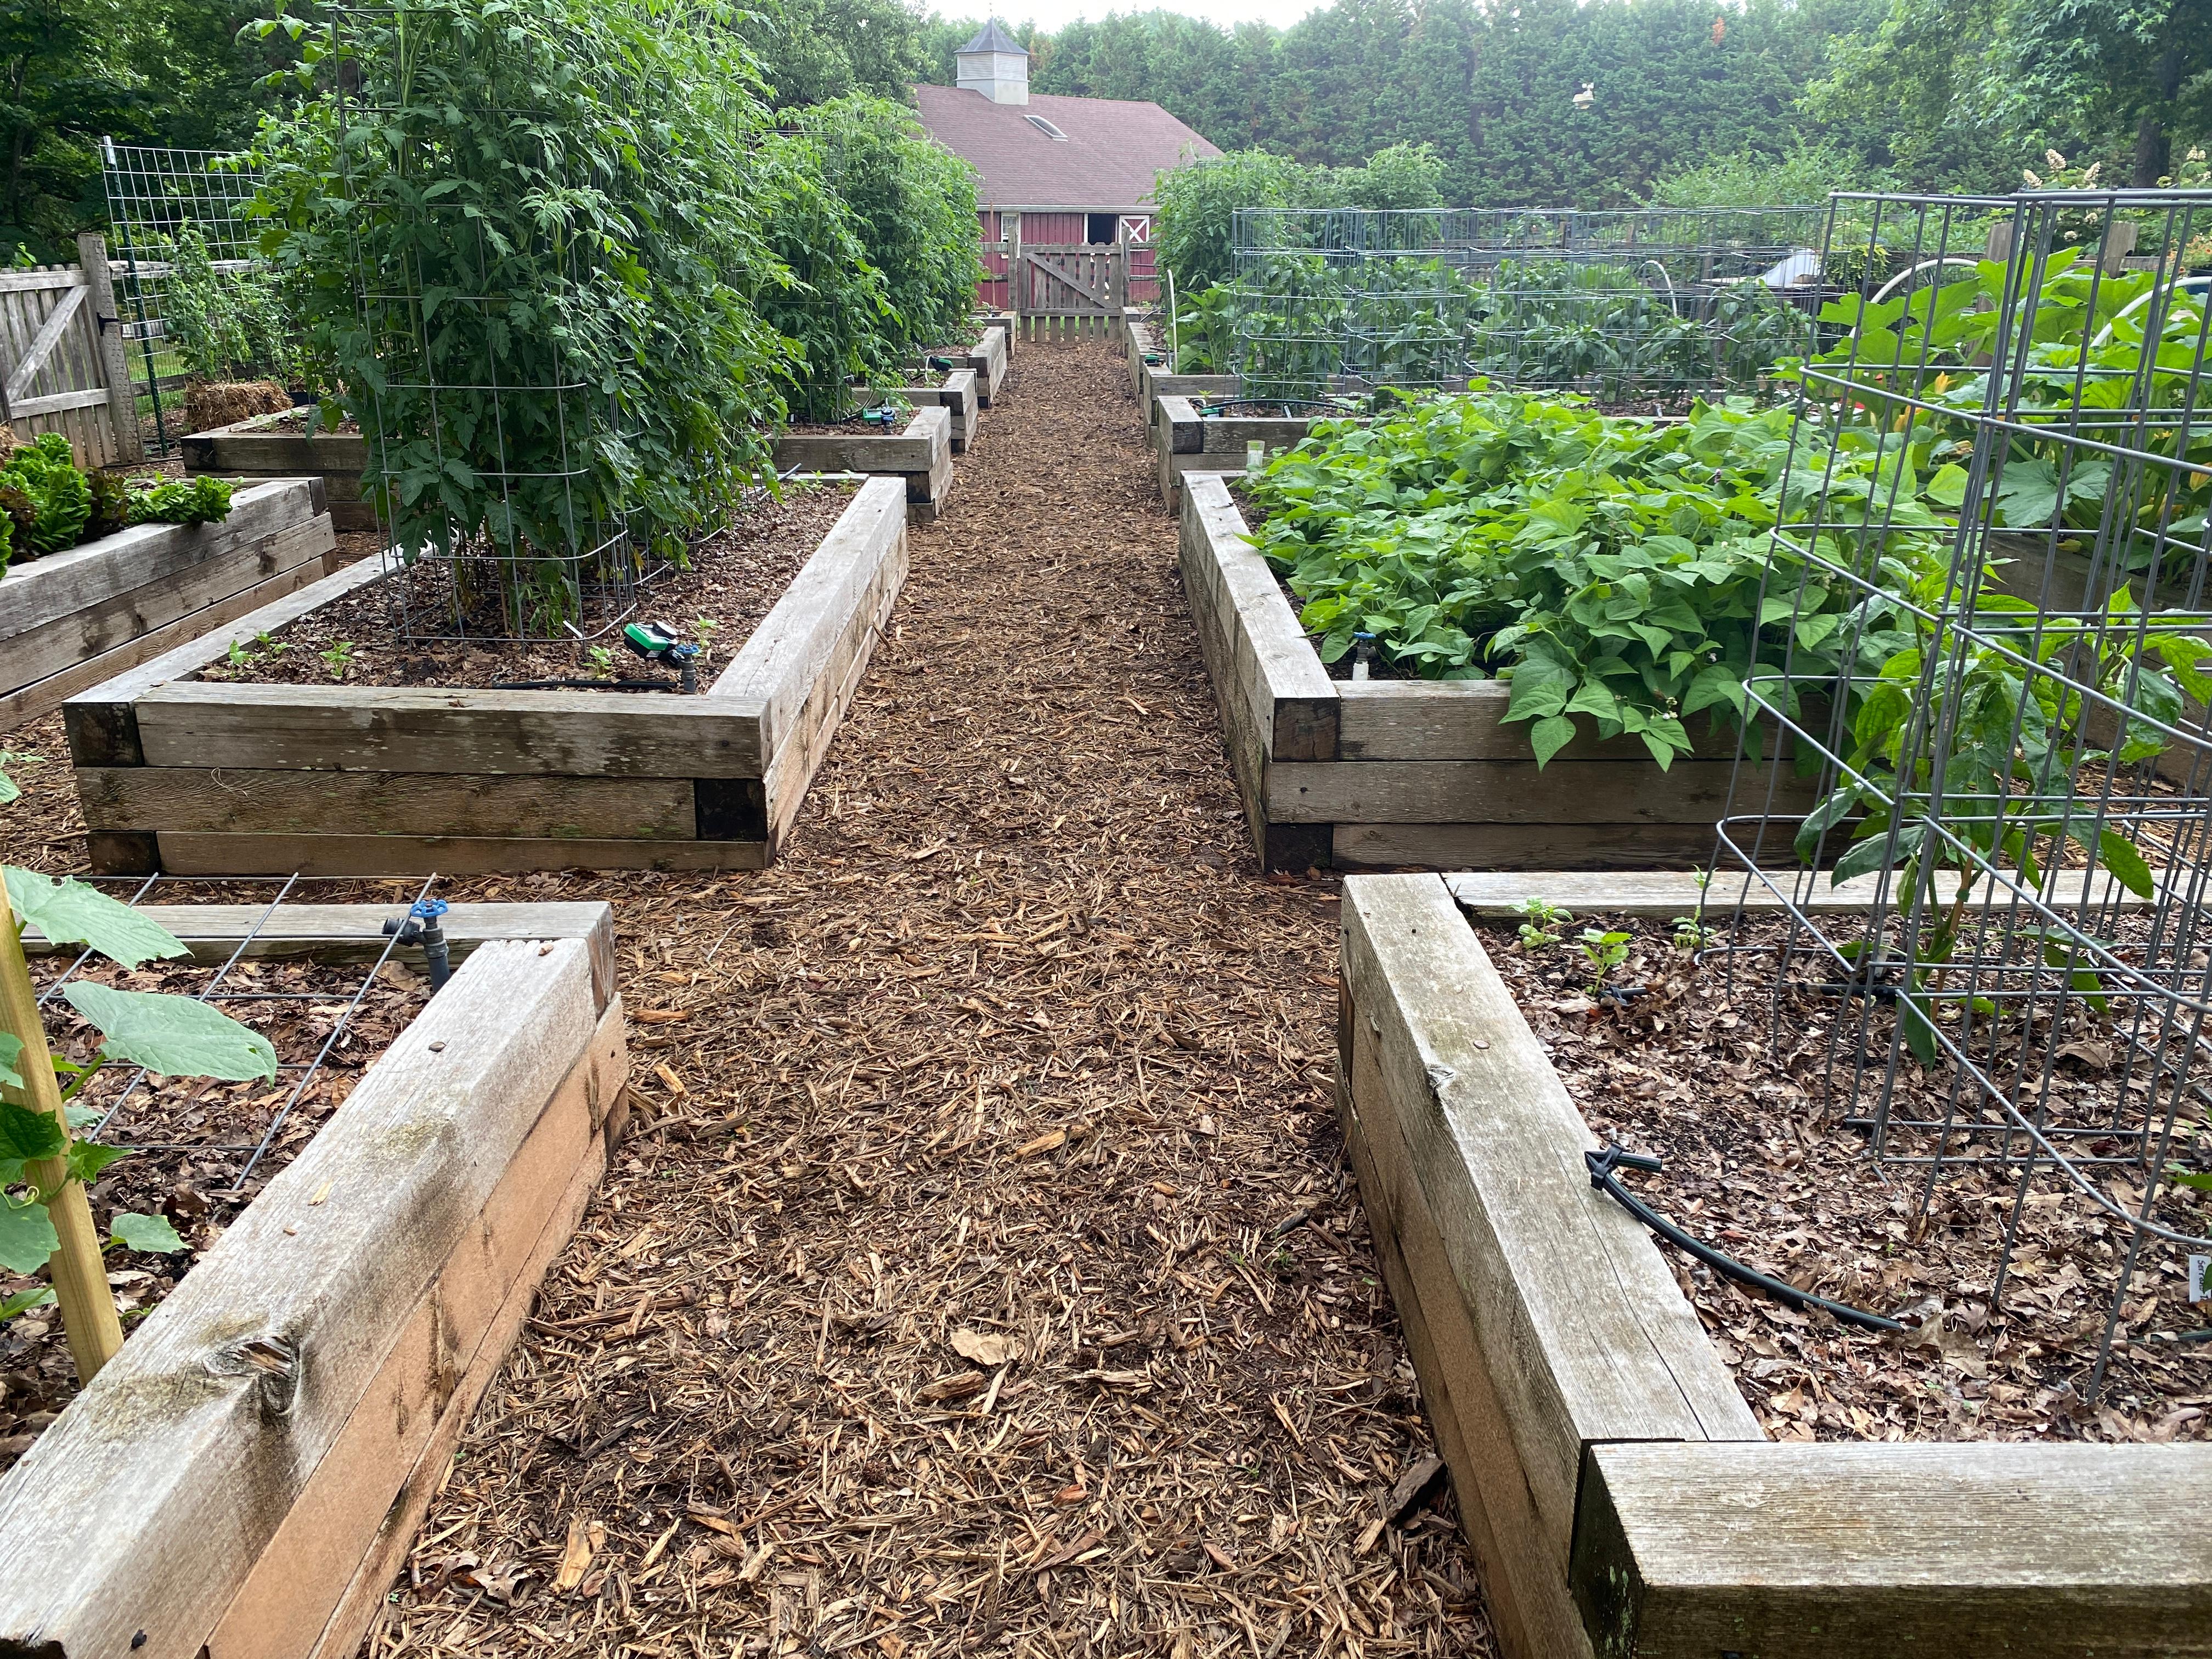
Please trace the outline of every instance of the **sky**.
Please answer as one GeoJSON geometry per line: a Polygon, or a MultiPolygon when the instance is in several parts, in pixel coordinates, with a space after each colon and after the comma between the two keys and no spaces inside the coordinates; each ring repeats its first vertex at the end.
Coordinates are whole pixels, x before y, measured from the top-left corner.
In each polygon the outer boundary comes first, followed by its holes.
{"type": "MultiPolygon", "coordinates": [[[[1244,21],[1261,21],[1285,28],[1322,4],[1323,0],[1174,0],[1158,8],[1228,26],[1244,21]]],[[[1150,0],[996,0],[1001,20],[1015,27],[1032,21],[1049,33],[1078,17],[1100,18],[1110,11],[1127,12],[1156,9],[1150,0]]],[[[981,14],[986,0],[975,0],[969,4],[939,0],[939,9],[947,15],[981,14]]]]}

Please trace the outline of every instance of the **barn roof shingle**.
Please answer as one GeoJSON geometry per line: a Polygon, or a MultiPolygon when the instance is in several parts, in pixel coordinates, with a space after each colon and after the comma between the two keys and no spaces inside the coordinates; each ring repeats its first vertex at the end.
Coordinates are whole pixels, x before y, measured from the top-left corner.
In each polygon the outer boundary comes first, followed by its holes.
{"type": "Polygon", "coordinates": [[[1036,95],[1025,106],[997,104],[973,90],[922,84],[915,88],[921,122],[935,138],[977,168],[980,207],[1104,210],[1134,207],[1150,201],[1156,173],[1192,160],[1218,156],[1221,151],[1154,102],[1036,95]],[[1030,118],[1038,116],[1066,136],[1057,139],[1030,118]]]}

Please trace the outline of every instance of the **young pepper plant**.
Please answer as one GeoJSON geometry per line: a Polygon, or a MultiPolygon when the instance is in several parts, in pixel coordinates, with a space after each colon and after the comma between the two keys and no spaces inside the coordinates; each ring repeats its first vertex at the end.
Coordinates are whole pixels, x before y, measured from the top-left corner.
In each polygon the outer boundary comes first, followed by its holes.
{"type": "MultiPolygon", "coordinates": [[[[92,1239],[91,1253],[107,1248],[170,1252],[184,1248],[173,1226],[161,1216],[123,1212],[112,1216],[103,1242],[91,1233],[84,1189],[126,1151],[73,1135],[97,1115],[75,1104],[94,1077],[112,1062],[141,1066],[156,1074],[240,1081],[276,1078],[276,1054],[267,1039],[204,1003],[181,994],[131,991],[81,979],[64,985],[62,996],[103,1036],[98,1056],[84,1066],[51,1054],[21,943],[23,927],[34,924],[52,944],[81,944],[126,968],[189,953],[185,945],[149,918],[82,883],[4,866],[5,906],[0,908],[0,1268],[27,1275],[52,1261],[65,1323],[114,1328],[112,1307],[70,1306],[71,1295],[106,1297],[106,1285],[99,1274],[61,1272],[64,1231],[92,1239]]],[[[12,1317],[49,1299],[55,1292],[41,1287],[0,1301],[0,1318],[12,1317]]],[[[85,1376],[109,1355],[87,1348],[72,1329],[72,1350],[85,1376]]]]}

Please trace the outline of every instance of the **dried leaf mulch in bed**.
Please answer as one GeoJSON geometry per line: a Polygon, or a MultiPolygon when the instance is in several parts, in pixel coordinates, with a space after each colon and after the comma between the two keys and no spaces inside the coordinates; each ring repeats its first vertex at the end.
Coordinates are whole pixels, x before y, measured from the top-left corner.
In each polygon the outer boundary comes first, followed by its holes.
{"type": "MultiPolygon", "coordinates": [[[[658,679],[674,684],[671,672],[635,655],[614,633],[593,642],[610,656],[604,668],[592,662],[590,646],[577,641],[410,643],[401,635],[398,600],[389,579],[368,584],[277,630],[266,642],[245,642],[197,674],[200,679],[265,684],[481,687],[501,681],[579,678],[658,679]]],[[[703,685],[726,667],[851,501],[855,485],[841,479],[816,483],[796,480],[784,484],[781,501],[762,500],[691,550],[690,565],[658,574],[640,596],[635,617],[664,623],[681,639],[698,641],[700,617],[713,624],[698,672],[703,685]]],[[[443,629],[447,619],[439,611],[433,624],[443,629]]]]}
{"type": "Polygon", "coordinates": [[[730,1654],[1304,1656],[1488,1653],[1487,1629],[1330,1115],[1336,902],[1329,883],[1262,878],[1249,860],[1133,399],[1113,348],[1030,346],[963,468],[945,520],[913,537],[914,574],[779,868],[758,876],[487,880],[472,896],[613,898],[646,1129],[627,1148],[466,1438],[373,1652],[730,1654]]]}
{"type": "MultiPolygon", "coordinates": [[[[1661,1246],[1768,1434],[1782,1439],[2199,1439],[2212,1431],[2212,1344],[2172,1340],[2209,1322],[2186,1302],[2185,1258],[2155,1243],[2137,1261],[2122,1342],[2094,1401],[2089,1383],[2127,1234],[2046,1170],[2032,1184],[2003,1298],[1990,1305],[2017,1179],[1990,1167],[1948,1163],[1923,1214],[1924,1165],[1876,1161],[1824,1083],[1831,1022],[1857,1019],[1859,1005],[1811,994],[1787,994],[1769,1043],[1772,951],[1738,955],[1732,994],[1723,957],[1708,953],[1701,966],[1652,924],[1577,915],[1565,942],[1529,950],[1498,931],[1484,944],[1599,1139],[1663,1158],[1662,1174],[1624,1176],[1624,1182],[1686,1231],[1753,1267],[1821,1296],[1905,1321],[1903,1338],[1849,1327],[1823,1313],[1790,1309],[1661,1246]],[[1585,995],[1589,970],[1571,937],[1589,924],[1633,933],[1632,955],[1613,981],[1647,988],[1625,1006],[1585,995]]],[[[1949,1073],[1904,1059],[1896,1117],[1941,1120],[1948,1097],[1949,1073]]],[[[2057,1089],[2087,1103],[2104,1086],[2094,1033],[2057,1065],[2057,1089]]],[[[2199,1233],[2212,1229],[2212,1199],[2184,1191],[2168,1200],[2166,1224],[2199,1233]]],[[[1874,1016],[1875,1066],[1886,1061],[1892,1012],[1874,1016]]],[[[1928,1150],[1926,1133],[1897,1135],[1891,1150],[1908,1157],[1928,1150]]],[[[1751,946],[1780,939],[1780,923],[1749,924],[1751,946]]],[[[2139,1205],[2139,1185],[2123,1176],[2110,1189],[2139,1205]]]]}
{"type": "MultiPolygon", "coordinates": [[[[88,1194],[96,1224],[124,1212],[166,1215],[188,1248],[183,1255],[110,1250],[109,1275],[128,1331],[156,1307],[244,1208],[305,1146],[428,1000],[427,980],[399,963],[346,965],[244,958],[231,966],[218,989],[252,1000],[223,1002],[222,1010],[270,1039],[282,1066],[324,1060],[301,1089],[297,1073],[281,1070],[275,1082],[143,1077],[128,1065],[102,1068],[74,1103],[104,1114],[106,1121],[83,1133],[103,1145],[137,1149],[104,1169],[88,1194]]],[[[0,1472],[14,1463],[78,1389],[64,1332],[50,1305],[0,1326],[0,1472]]],[[[132,971],[95,958],[70,976],[127,989],[198,995],[210,988],[218,967],[181,960],[149,963],[132,971]]],[[[47,1004],[46,1029],[58,1056],[83,1065],[97,1057],[99,1032],[58,999],[47,1004]]],[[[74,957],[58,953],[33,959],[33,981],[43,990],[74,965],[74,957]]],[[[0,1272],[0,1297],[33,1289],[37,1279],[0,1272]]]]}

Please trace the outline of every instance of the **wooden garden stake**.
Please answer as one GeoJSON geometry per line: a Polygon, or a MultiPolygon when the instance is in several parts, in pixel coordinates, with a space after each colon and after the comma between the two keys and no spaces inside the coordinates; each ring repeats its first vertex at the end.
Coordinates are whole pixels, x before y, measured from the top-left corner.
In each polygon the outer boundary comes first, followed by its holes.
{"type": "Polygon", "coordinates": [[[54,1192],[46,1207],[60,1241],[49,1265],[52,1285],[81,1384],[88,1382],[123,1344],[120,1323],[106,1280],[100,1236],[94,1226],[84,1185],[68,1176],[66,1153],[69,1129],[17,926],[3,888],[0,888],[0,1028],[15,1036],[23,1045],[15,1063],[26,1087],[0,1089],[9,1101],[52,1115],[63,1129],[64,1156],[27,1164],[26,1177],[41,1190],[54,1192]]]}

